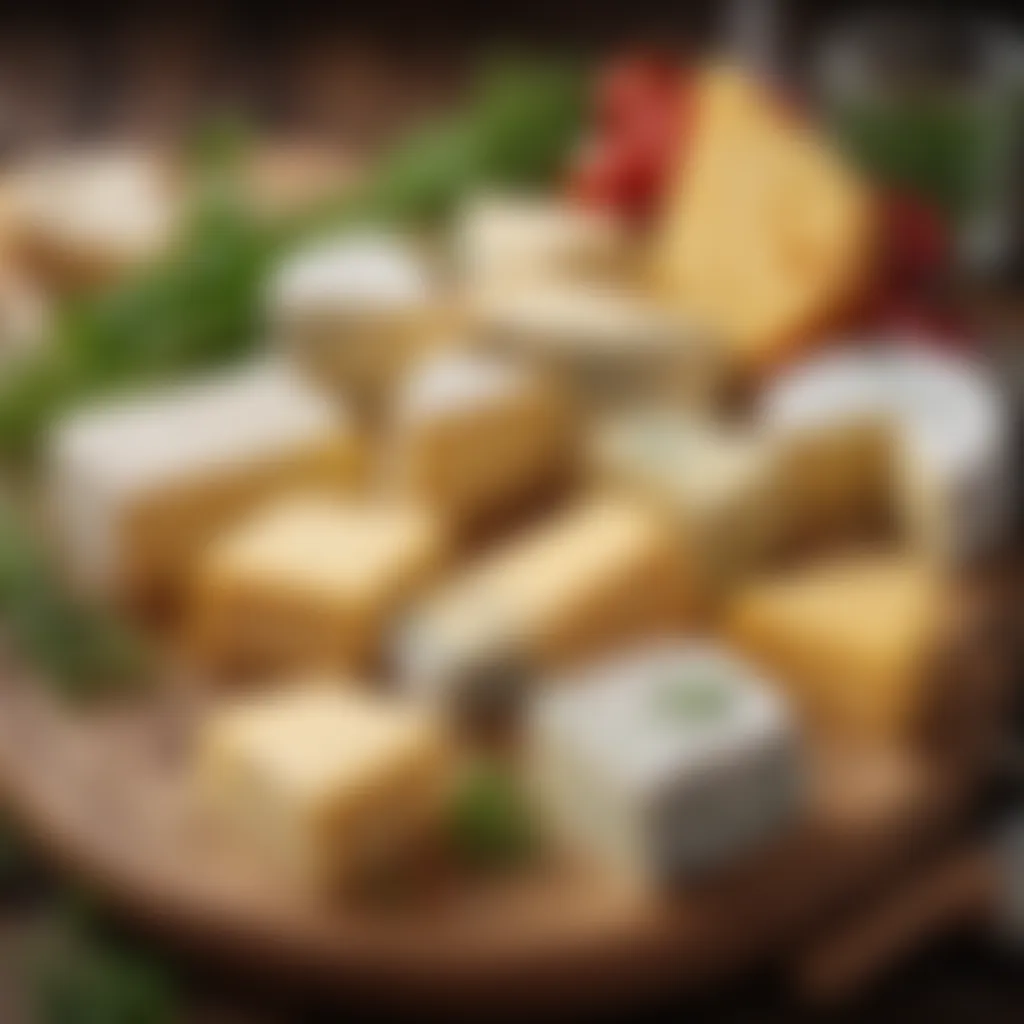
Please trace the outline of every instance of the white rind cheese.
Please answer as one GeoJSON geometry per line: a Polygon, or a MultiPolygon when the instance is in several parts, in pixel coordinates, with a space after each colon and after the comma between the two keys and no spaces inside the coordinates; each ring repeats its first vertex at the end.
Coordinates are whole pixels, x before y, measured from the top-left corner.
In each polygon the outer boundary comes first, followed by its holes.
{"type": "Polygon", "coordinates": [[[197,743],[196,774],[198,794],[206,811],[237,839],[253,846],[273,865],[284,870],[292,883],[323,891],[356,883],[367,874],[406,859],[424,844],[438,820],[447,783],[448,753],[446,740],[438,724],[422,711],[359,692],[327,677],[285,681],[282,690],[216,710],[204,723],[197,743]]]}
{"type": "Polygon", "coordinates": [[[789,433],[826,431],[845,421],[872,416],[889,418],[897,437],[897,494],[903,526],[922,549],[946,561],[963,562],[994,548],[1006,532],[1013,487],[1008,413],[997,389],[980,368],[965,358],[916,346],[895,344],[882,348],[844,351],[824,356],[781,378],[767,394],[762,411],[770,428],[789,433]]]}
{"type": "Polygon", "coordinates": [[[333,489],[350,484],[358,471],[358,442],[350,422],[336,403],[319,394],[283,363],[267,361],[225,374],[73,413],[55,428],[48,447],[52,519],[73,576],[94,591],[112,593],[161,585],[169,575],[179,579],[213,531],[258,500],[296,485],[324,485],[333,489]]]}
{"type": "Polygon", "coordinates": [[[752,850],[791,820],[798,808],[802,787],[802,760],[799,736],[786,701],[748,665],[724,650],[701,644],[665,643],[635,650],[601,663],[543,690],[530,713],[527,735],[527,766],[538,800],[552,826],[573,845],[629,879],[643,883],[676,881],[703,874],[752,850]]]}

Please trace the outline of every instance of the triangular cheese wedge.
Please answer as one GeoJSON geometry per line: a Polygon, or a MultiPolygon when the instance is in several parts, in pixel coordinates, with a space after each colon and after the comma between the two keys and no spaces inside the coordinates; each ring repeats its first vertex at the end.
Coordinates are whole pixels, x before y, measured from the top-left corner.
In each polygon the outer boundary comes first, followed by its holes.
{"type": "Polygon", "coordinates": [[[690,116],[694,118],[686,153],[671,189],[656,243],[654,272],[657,289],[666,300],[703,322],[727,347],[730,362],[743,374],[762,372],[789,357],[797,347],[850,306],[866,284],[873,239],[872,205],[866,188],[821,139],[782,108],[760,85],[735,68],[714,64],[700,75],[690,116]]]}

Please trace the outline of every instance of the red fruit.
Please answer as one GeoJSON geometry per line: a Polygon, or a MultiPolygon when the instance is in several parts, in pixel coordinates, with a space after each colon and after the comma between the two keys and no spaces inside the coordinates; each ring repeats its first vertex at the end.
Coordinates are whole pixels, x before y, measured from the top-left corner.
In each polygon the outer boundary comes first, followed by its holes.
{"type": "Polygon", "coordinates": [[[631,54],[613,61],[599,77],[596,88],[596,113],[601,129],[615,133],[625,124],[629,124],[637,112],[674,106],[679,85],[680,73],[676,62],[655,54],[631,54]]]}
{"type": "Polygon", "coordinates": [[[906,194],[891,193],[883,197],[882,210],[884,237],[888,273],[898,281],[922,281],[935,276],[948,267],[952,256],[952,238],[948,224],[937,209],[916,197],[906,194]]]}

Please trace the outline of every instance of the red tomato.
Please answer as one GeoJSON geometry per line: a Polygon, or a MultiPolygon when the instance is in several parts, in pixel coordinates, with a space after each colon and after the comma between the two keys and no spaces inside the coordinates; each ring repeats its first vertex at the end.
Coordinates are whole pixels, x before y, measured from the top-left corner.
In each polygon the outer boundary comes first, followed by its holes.
{"type": "Polygon", "coordinates": [[[622,126],[630,123],[638,111],[646,111],[654,107],[661,109],[674,105],[680,81],[680,72],[676,63],[662,56],[643,53],[628,55],[612,62],[600,76],[596,88],[596,114],[602,130],[617,132],[622,126]]]}

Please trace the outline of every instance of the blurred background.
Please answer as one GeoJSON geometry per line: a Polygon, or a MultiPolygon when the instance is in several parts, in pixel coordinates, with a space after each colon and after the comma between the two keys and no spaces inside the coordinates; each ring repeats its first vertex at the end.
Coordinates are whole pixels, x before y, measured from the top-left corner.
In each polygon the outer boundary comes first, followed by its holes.
{"type": "MultiPolygon", "coordinates": [[[[897,185],[912,186],[943,205],[957,229],[958,275],[938,287],[963,299],[956,312],[967,309],[1020,376],[1024,203],[1019,157],[1024,153],[1024,98],[1017,33],[1024,24],[1013,3],[856,4],[789,0],[767,6],[769,35],[743,36],[746,15],[718,0],[519,0],[514,4],[442,0],[361,4],[267,3],[56,3],[0,4],[0,161],[69,142],[120,141],[173,142],[210,119],[230,115],[289,151],[341,163],[390,139],[402,127],[446,106],[482,54],[512,49],[598,57],[644,43],[695,52],[722,38],[745,41],[782,81],[807,91],[828,110],[851,149],[897,185]],[[949,108],[939,117],[920,80],[992,98],[997,127],[949,108]]],[[[9,823],[0,843],[0,1021],[4,1024],[178,1024],[283,1024],[287,1022],[372,1019],[366,1007],[312,1008],[296,994],[267,991],[256,978],[216,976],[125,929],[43,864],[9,823]],[[126,1016],[111,1016],[110,991],[139,993],[126,1016]]],[[[1008,1022],[1024,1020],[1024,975],[1018,962],[969,938],[954,936],[928,949],[836,1018],[851,1021],[1008,1022]]],[[[665,1014],[697,1021],[780,1022],[803,1019],[769,979],[751,979],[710,999],[637,1007],[635,1016],[665,1014]]]]}

